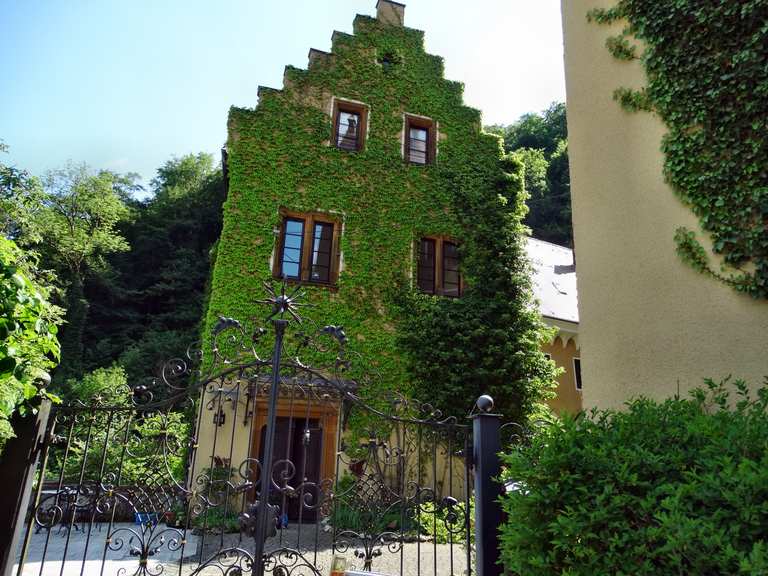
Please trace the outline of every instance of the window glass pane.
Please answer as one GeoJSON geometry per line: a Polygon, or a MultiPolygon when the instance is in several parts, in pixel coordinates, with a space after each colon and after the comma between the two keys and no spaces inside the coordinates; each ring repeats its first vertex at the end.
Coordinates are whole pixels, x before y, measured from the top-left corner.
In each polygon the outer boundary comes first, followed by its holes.
{"type": "Polygon", "coordinates": [[[455,243],[445,241],[443,244],[443,294],[450,296],[460,296],[460,291],[459,260],[458,247],[455,243]]]}
{"type": "Polygon", "coordinates": [[[431,293],[435,293],[435,240],[426,238],[420,240],[419,247],[417,267],[417,283],[419,288],[422,292],[431,293]]]}
{"type": "Polygon", "coordinates": [[[454,243],[445,241],[443,244],[443,256],[447,266],[448,267],[455,270],[458,269],[459,254],[458,253],[458,246],[454,243]]]}
{"type": "Polygon", "coordinates": [[[409,152],[409,160],[411,163],[422,164],[426,164],[427,160],[428,140],[428,133],[427,129],[418,127],[409,127],[409,144],[408,148],[409,152]]]}
{"type": "Polygon", "coordinates": [[[358,150],[360,127],[360,114],[356,113],[339,110],[337,117],[337,125],[336,129],[337,139],[336,145],[340,148],[348,150],[358,150]]]}
{"type": "Polygon", "coordinates": [[[283,269],[283,275],[287,278],[299,279],[299,275],[300,267],[298,263],[288,261],[284,261],[282,271],[283,269]]]}
{"type": "Polygon", "coordinates": [[[333,225],[328,223],[315,223],[313,232],[312,265],[311,280],[318,282],[330,282],[330,273],[331,255],[333,235],[333,225]]]}
{"type": "Polygon", "coordinates": [[[457,271],[453,271],[445,270],[443,275],[444,283],[444,290],[446,294],[451,293],[456,293],[458,289],[459,283],[459,275],[457,271]]]}
{"type": "Polygon", "coordinates": [[[285,230],[286,234],[303,235],[304,224],[304,220],[294,219],[287,219],[285,223],[285,230]]]}
{"type": "Polygon", "coordinates": [[[280,265],[281,273],[285,277],[293,279],[300,279],[301,263],[301,256],[303,241],[304,221],[297,219],[286,219],[284,227],[283,246],[280,265]]]}
{"type": "Polygon", "coordinates": [[[410,137],[412,141],[418,141],[426,143],[427,139],[427,130],[423,128],[415,127],[410,127],[410,137]]]}
{"type": "Polygon", "coordinates": [[[300,249],[301,247],[303,236],[299,234],[286,234],[284,240],[284,244],[285,248],[296,249],[300,249]]]}

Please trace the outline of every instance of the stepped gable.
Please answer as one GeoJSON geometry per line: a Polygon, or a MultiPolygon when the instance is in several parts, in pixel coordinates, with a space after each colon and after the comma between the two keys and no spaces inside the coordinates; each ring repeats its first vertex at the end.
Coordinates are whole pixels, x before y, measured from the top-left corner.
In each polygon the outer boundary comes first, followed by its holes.
{"type": "MultiPolygon", "coordinates": [[[[404,26],[405,14],[405,5],[387,0],[378,0],[376,17],[358,14],[353,21],[353,34],[337,31],[332,32],[330,52],[314,48],[309,48],[307,68],[303,69],[288,65],[284,69],[282,89],[259,85],[257,94],[259,103],[272,98],[286,98],[328,110],[329,89],[338,87],[326,86],[328,72],[346,65],[352,55],[367,53],[370,57],[372,71],[375,67],[398,66],[397,59],[416,57],[420,64],[419,77],[428,82],[440,82],[444,84],[444,90],[456,96],[455,106],[462,108],[468,114],[474,116],[477,129],[481,128],[480,111],[463,104],[463,83],[445,79],[443,57],[427,54],[424,48],[424,31],[404,26]],[[397,43],[407,48],[401,51],[388,48],[387,38],[395,37],[402,41],[397,43]]],[[[363,100],[367,93],[363,87],[344,86],[345,98],[363,100]]]]}

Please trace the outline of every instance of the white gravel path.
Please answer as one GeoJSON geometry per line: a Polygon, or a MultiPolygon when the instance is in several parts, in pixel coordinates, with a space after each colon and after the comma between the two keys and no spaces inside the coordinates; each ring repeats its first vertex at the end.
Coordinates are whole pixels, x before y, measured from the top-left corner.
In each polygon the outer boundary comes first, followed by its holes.
{"type": "MultiPolygon", "coordinates": [[[[156,574],[161,568],[163,576],[187,576],[194,571],[201,553],[204,559],[223,547],[239,547],[252,552],[252,542],[235,534],[220,536],[207,535],[204,539],[199,535],[188,534],[183,549],[184,562],[180,563],[182,552],[178,531],[168,529],[161,524],[150,530],[126,523],[113,526],[111,544],[107,544],[107,526],[99,530],[95,524],[90,534],[82,531],[72,531],[68,538],[66,531],[54,528],[49,535],[45,530],[33,535],[22,576],[130,576],[142,573],[138,553],[142,547],[157,548],[146,565],[147,574],[156,574]]],[[[461,576],[466,574],[466,551],[461,545],[434,544],[430,542],[410,542],[393,552],[384,546],[372,566],[374,573],[395,576],[461,576]]],[[[315,531],[313,526],[303,526],[300,539],[295,527],[283,530],[283,546],[306,550],[306,558],[325,576],[329,575],[332,556],[329,534],[320,532],[315,554],[315,531]]],[[[351,547],[343,556],[347,559],[347,568],[362,569],[362,560],[356,557],[351,547]]],[[[201,576],[223,574],[220,568],[212,567],[201,572],[201,576]]],[[[292,576],[312,576],[310,569],[297,569],[292,576]]],[[[268,550],[280,545],[276,537],[267,542],[268,550]]]]}

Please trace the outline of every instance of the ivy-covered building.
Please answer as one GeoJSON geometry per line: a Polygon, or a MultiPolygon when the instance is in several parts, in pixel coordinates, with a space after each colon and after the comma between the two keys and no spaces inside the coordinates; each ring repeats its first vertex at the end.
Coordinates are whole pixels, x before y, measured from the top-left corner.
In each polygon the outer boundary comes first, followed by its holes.
{"type": "MultiPolygon", "coordinates": [[[[529,412],[554,372],[539,348],[543,325],[533,308],[522,221],[522,169],[513,159],[503,158],[499,137],[482,132],[480,112],[463,104],[461,83],[444,79],[442,58],[424,52],[422,31],[404,27],[404,5],[386,0],[378,0],[376,17],[355,16],[352,34],[333,32],[331,52],[310,49],[308,69],[286,67],[282,89],[260,87],[256,109],[232,108],[229,115],[227,149],[228,196],[224,206],[224,221],[212,275],[206,334],[220,315],[237,318],[262,317],[263,282],[283,278],[304,284],[314,320],[343,326],[355,351],[380,375],[359,394],[373,399],[384,389],[425,396],[450,388],[459,396],[442,395],[442,406],[467,413],[476,393],[460,386],[477,378],[477,393],[489,391],[519,411],[513,417],[529,412]],[[518,374],[523,384],[507,386],[511,373],[518,374]],[[507,313],[509,330],[495,328],[507,313]],[[461,371],[460,361],[473,368],[461,371]]],[[[329,441],[338,430],[337,413],[316,414],[329,441]]],[[[258,451],[258,437],[249,449],[258,451]]]]}

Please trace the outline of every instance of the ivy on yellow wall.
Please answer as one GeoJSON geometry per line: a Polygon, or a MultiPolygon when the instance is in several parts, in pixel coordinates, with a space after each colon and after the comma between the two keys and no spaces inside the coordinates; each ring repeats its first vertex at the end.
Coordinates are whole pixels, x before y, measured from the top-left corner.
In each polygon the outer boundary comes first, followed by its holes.
{"type": "Polygon", "coordinates": [[[655,111],[669,128],[661,146],[665,155],[665,176],[683,202],[697,215],[702,229],[709,235],[714,253],[722,256],[723,266],[716,269],[693,231],[680,227],[675,236],[678,254],[691,266],[756,298],[768,298],[768,64],[768,0],[721,1],[679,0],[670,3],[653,0],[620,0],[611,8],[590,11],[589,18],[600,23],[627,22],[624,31],[608,40],[607,47],[619,60],[641,59],[647,74],[647,86],[642,90],[618,89],[614,96],[627,109],[655,111]],[[631,39],[641,40],[645,46],[641,54],[631,39]]]}

